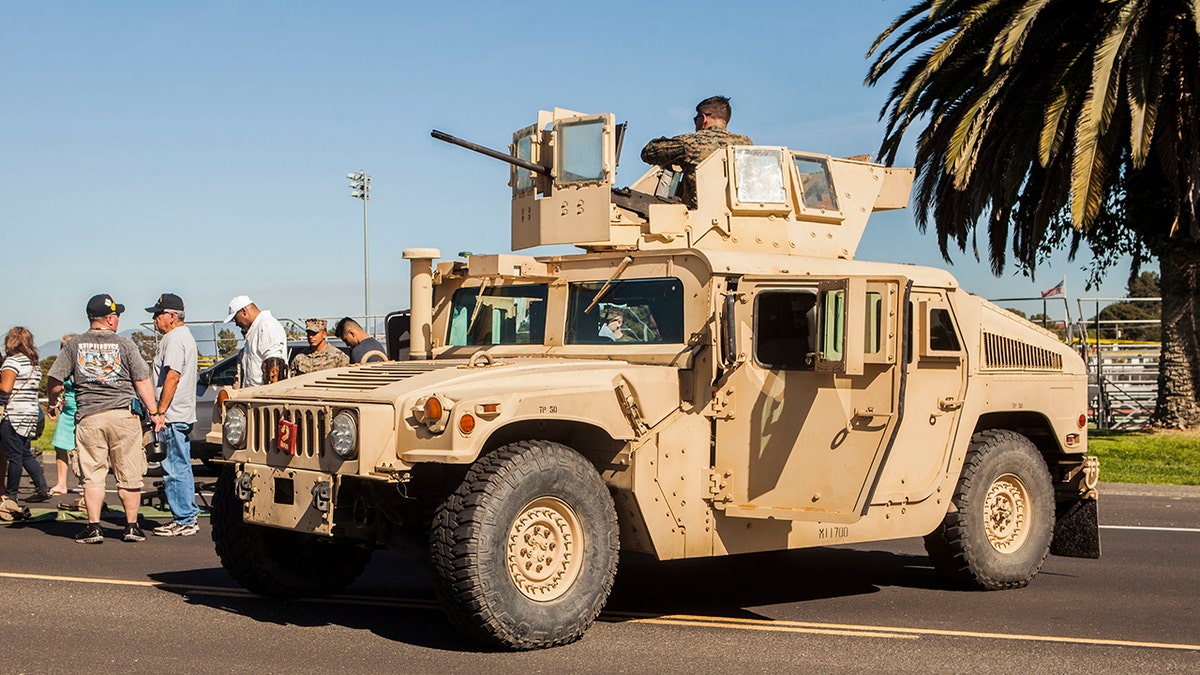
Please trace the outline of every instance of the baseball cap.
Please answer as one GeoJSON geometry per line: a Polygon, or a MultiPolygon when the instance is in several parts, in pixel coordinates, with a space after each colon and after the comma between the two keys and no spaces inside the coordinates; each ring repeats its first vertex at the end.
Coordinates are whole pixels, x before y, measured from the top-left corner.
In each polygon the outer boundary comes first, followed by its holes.
{"type": "Polygon", "coordinates": [[[125,306],[116,302],[107,294],[100,294],[92,297],[88,302],[86,308],[88,318],[101,318],[114,313],[121,315],[125,310],[125,306]]]}
{"type": "Polygon", "coordinates": [[[161,294],[154,305],[145,309],[148,312],[156,314],[164,310],[172,310],[181,312],[185,310],[184,304],[180,296],[170,293],[161,294]]]}
{"type": "Polygon", "coordinates": [[[326,331],[328,326],[326,319],[308,319],[305,323],[306,331],[326,331]]]}
{"type": "Polygon", "coordinates": [[[225,320],[225,322],[229,322],[233,320],[234,316],[242,309],[254,303],[248,295],[239,295],[230,300],[228,308],[228,315],[225,320]]]}

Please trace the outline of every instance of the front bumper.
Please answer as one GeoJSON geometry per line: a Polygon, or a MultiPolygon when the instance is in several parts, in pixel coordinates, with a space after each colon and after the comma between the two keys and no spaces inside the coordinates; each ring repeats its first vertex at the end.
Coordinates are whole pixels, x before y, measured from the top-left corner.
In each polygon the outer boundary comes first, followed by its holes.
{"type": "Polygon", "coordinates": [[[250,464],[237,464],[235,476],[235,493],[243,503],[243,518],[245,522],[314,534],[332,536],[334,527],[334,506],[340,481],[339,476],[316,471],[290,468],[280,468],[250,464]]]}

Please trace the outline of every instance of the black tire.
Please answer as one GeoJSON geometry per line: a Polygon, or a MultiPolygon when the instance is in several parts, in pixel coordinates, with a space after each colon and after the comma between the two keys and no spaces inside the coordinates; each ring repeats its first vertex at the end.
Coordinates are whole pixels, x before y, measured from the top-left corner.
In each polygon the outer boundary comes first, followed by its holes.
{"type": "Polygon", "coordinates": [[[1055,504],[1050,475],[1041,454],[1029,439],[1012,431],[989,430],[974,434],[952,501],[954,506],[937,529],[925,537],[925,547],[936,569],[957,585],[968,588],[994,590],[1024,587],[1041,569],[1049,550],[1053,533],[1055,504]]]}
{"type": "Polygon", "coordinates": [[[339,591],[354,581],[361,573],[370,559],[372,550],[356,543],[333,540],[324,537],[245,523],[242,516],[243,507],[235,492],[235,469],[226,465],[218,478],[212,497],[211,529],[216,551],[223,565],[233,578],[246,589],[263,596],[279,598],[313,597],[326,595],[339,591]]]}
{"type": "Polygon", "coordinates": [[[593,465],[569,447],[549,441],[522,441],[499,448],[473,464],[460,486],[437,508],[431,528],[431,553],[438,593],[452,622],[485,642],[508,649],[537,649],[577,641],[600,613],[611,590],[617,566],[619,548],[617,519],[612,497],[593,465]]]}

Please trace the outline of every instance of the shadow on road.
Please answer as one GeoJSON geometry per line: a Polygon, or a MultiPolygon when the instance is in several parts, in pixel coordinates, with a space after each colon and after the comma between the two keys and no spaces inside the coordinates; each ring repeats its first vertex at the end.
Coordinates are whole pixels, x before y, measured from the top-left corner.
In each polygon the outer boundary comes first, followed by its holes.
{"type": "Polygon", "coordinates": [[[610,612],[661,615],[686,613],[736,618],[763,618],[747,608],[753,607],[874,593],[884,586],[919,588],[946,588],[925,556],[845,549],[819,548],[803,550],[749,554],[714,558],[659,562],[646,556],[628,555],[622,557],[620,570],[606,609],[610,612]]]}
{"type": "Polygon", "coordinates": [[[194,569],[152,574],[152,579],[165,585],[162,590],[178,594],[191,604],[236,614],[261,622],[285,626],[312,627],[332,625],[371,632],[385,639],[433,649],[466,653],[485,653],[495,650],[471,640],[449,623],[436,604],[427,570],[387,550],[376,553],[364,574],[342,594],[323,598],[284,600],[257,596],[241,590],[223,568],[194,569]]]}
{"type": "MultiPolygon", "coordinates": [[[[615,585],[601,621],[620,622],[636,617],[694,614],[715,617],[763,619],[751,608],[875,593],[887,586],[928,589],[946,588],[924,556],[837,548],[822,548],[692,560],[660,562],[643,555],[623,555],[615,585]]],[[[437,609],[428,568],[391,552],[378,551],[361,578],[341,595],[311,600],[280,600],[248,595],[238,587],[221,567],[151,574],[151,578],[191,603],[282,626],[340,626],[372,632],[386,639],[446,651],[474,653],[493,651],[465,637],[437,609]]]]}

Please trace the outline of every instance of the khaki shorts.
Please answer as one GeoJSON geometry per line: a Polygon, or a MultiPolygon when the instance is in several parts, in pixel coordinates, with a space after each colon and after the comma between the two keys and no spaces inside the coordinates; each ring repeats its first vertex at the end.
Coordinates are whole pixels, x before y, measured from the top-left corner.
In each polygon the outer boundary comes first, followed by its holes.
{"type": "Polygon", "coordinates": [[[110,465],[114,474],[118,488],[141,491],[143,484],[142,478],[146,470],[146,461],[142,443],[142,432],[140,420],[127,409],[117,409],[92,414],[80,419],[76,427],[76,447],[84,487],[103,487],[110,465]]]}

